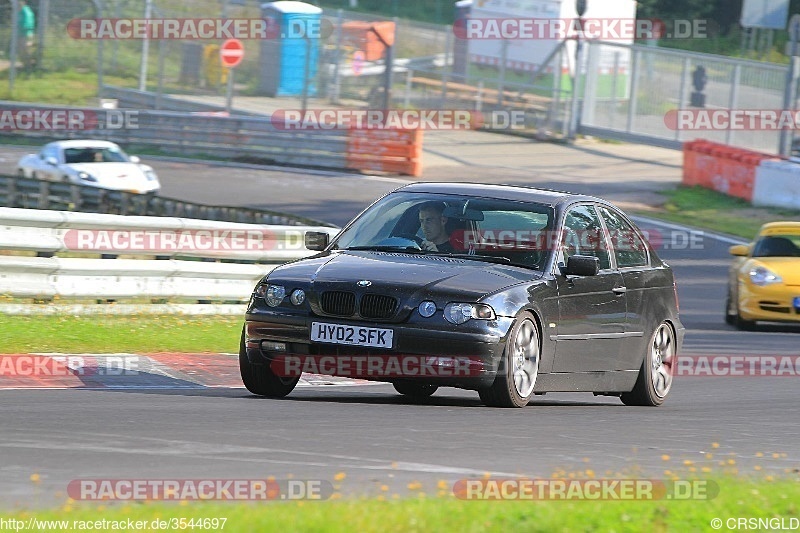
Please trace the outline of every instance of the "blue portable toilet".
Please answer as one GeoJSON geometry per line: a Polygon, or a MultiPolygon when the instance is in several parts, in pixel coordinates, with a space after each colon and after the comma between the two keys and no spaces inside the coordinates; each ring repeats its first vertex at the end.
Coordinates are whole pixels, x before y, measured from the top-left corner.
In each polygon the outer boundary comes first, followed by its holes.
{"type": "Polygon", "coordinates": [[[275,38],[262,41],[260,53],[260,63],[259,92],[269,96],[302,96],[306,79],[309,85],[307,95],[313,97],[316,93],[316,77],[320,52],[320,42],[319,29],[321,25],[322,8],[303,2],[286,0],[262,4],[261,13],[263,18],[272,19],[280,30],[280,35],[275,38]]]}

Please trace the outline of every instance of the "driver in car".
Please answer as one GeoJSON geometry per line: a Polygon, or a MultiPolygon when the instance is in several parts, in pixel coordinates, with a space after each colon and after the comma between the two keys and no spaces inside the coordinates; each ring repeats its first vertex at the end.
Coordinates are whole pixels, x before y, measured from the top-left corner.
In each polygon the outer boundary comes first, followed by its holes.
{"type": "Polygon", "coordinates": [[[419,217],[420,225],[424,238],[420,246],[423,250],[450,253],[455,251],[450,241],[450,237],[446,228],[448,218],[442,215],[446,206],[443,202],[430,201],[421,205],[419,211],[419,217]]]}

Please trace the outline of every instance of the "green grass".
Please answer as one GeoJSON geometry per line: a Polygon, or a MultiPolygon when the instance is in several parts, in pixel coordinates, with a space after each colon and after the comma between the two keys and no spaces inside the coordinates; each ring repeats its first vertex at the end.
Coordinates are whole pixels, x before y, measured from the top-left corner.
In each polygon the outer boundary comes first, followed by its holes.
{"type": "Polygon", "coordinates": [[[774,208],[760,208],[754,207],[744,200],[699,187],[680,187],[662,193],[668,198],[663,208],[656,212],[641,212],[641,214],[696,227],[700,227],[749,239],[753,238],[762,224],[773,221],[786,220],[800,220],[800,211],[774,208]]]}
{"type": "MultiPolygon", "coordinates": [[[[5,80],[0,80],[0,100],[35,102],[46,104],[76,105],[97,106],[97,78],[95,73],[72,71],[73,72],[54,73],[26,76],[19,76],[15,81],[14,90],[10,92],[8,84],[5,80]]],[[[105,76],[104,83],[117,86],[130,87],[136,86],[131,79],[112,76],[105,76]]]]}
{"type": "Polygon", "coordinates": [[[3,517],[24,520],[34,517],[39,520],[145,520],[180,518],[226,518],[224,532],[252,531],[269,532],[298,531],[359,532],[504,531],[615,531],[622,532],[655,531],[712,531],[710,523],[715,517],[724,520],[737,517],[775,519],[797,517],[800,486],[797,479],[785,478],[774,480],[727,477],[719,480],[720,495],[712,500],[599,501],[462,501],[450,496],[426,497],[424,493],[393,500],[352,498],[324,501],[249,503],[200,503],[176,504],[150,503],[98,505],[69,502],[59,509],[43,511],[13,511],[3,517]]]}
{"type": "Polygon", "coordinates": [[[207,317],[143,315],[125,316],[73,316],[69,315],[51,316],[16,316],[0,315],[0,353],[60,352],[65,353],[108,353],[123,352],[127,353],[180,352],[237,352],[243,317],[213,316],[207,317]]]}

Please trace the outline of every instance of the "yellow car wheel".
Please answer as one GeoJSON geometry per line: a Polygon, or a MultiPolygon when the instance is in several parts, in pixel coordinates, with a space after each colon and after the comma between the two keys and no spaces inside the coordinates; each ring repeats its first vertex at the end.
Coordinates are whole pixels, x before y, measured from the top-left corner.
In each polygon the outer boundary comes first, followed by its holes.
{"type": "Polygon", "coordinates": [[[754,329],[755,321],[745,319],[741,317],[738,304],[738,295],[734,295],[730,290],[726,302],[725,322],[741,330],[750,330],[754,329]]]}

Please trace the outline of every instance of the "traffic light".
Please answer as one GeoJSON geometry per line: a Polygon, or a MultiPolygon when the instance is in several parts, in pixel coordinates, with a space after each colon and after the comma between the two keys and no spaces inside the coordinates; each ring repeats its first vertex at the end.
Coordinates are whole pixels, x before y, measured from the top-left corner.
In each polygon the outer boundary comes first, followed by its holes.
{"type": "Polygon", "coordinates": [[[699,64],[692,73],[692,80],[695,91],[692,92],[690,96],[690,105],[694,107],[705,107],[705,99],[706,95],[703,92],[707,82],[706,68],[699,64]]]}

